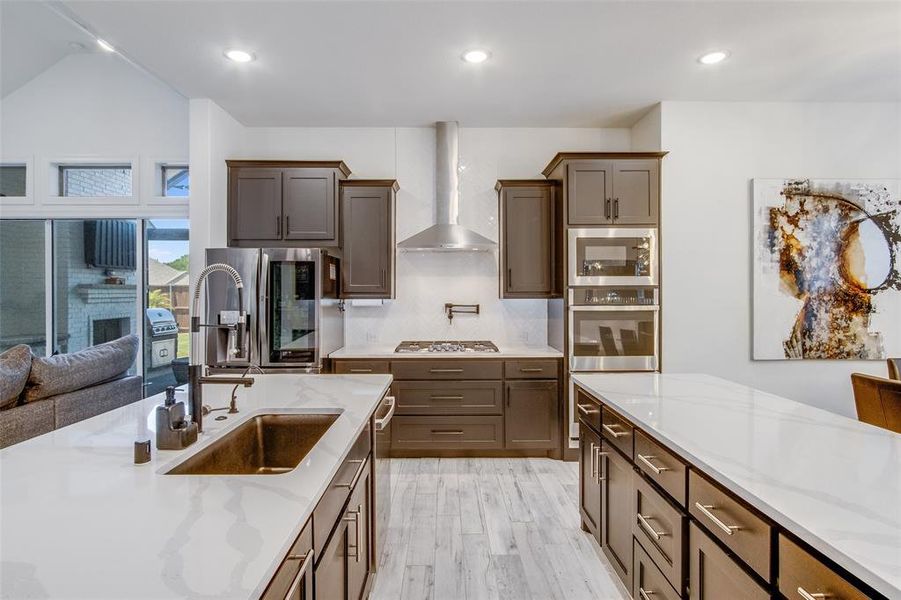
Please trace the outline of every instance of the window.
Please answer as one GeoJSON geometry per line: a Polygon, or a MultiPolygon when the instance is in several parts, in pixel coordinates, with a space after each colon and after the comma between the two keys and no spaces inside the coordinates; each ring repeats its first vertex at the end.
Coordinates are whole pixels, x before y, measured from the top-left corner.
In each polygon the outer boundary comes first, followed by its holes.
{"type": "Polygon", "coordinates": [[[145,289],[146,316],[144,326],[144,373],[145,397],[163,391],[166,386],[186,384],[187,370],[187,358],[190,350],[189,313],[190,308],[188,262],[189,246],[189,221],[184,219],[154,219],[145,221],[144,254],[146,258],[145,289]]]}
{"type": "Polygon", "coordinates": [[[160,170],[162,175],[162,195],[166,197],[186,197],[190,195],[189,176],[189,167],[182,165],[178,166],[172,165],[162,165],[160,170]]]}
{"type": "Polygon", "coordinates": [[[28,344],[36,356],[46,355],[46,305],[45,220],[0,220],[0,308],[0,353],[18,344],[28,344]]]}
{"type": "Polygon", "coordinates": [[[115,197],[132,196],[132,169],[130,165],[97,165],[83,166],[59,165],[59,195],[71,197],[115,197]]]}
{"type": "Polygon", "coordinates": [[[23,197],[27,196],[27,167],[23,164],[19,165],[5,164],[0,166],[0,197],[23,197]]]}

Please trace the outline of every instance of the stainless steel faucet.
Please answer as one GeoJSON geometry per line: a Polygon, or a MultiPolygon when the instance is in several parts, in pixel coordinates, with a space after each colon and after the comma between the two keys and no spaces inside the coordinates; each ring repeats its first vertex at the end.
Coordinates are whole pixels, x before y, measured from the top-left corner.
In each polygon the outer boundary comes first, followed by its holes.
{"type": "Polygon", "coordinates": [[[202,432],[204,410],[202,396],[202,384],[242,385],[249,388],[255,381],[250,377],[204,377],[203,372],[204,365],[198,361],[197,352],[201,342],[199,334],[204,327],[225,328],[229,330],[230,341],[228,345],[235,358],[244,358],[246,353],[245,342],[247,315],[244,310],[243,293],[243,282],[238,272],[232,266],[222,263],[214,263],[202,270],[195,285],[191,313],[191,336],[188,392],[191,409],[191,418],[197,425],[198,432],[202,432]],[[217,271],[226,272],[233,280],[237,290],[239,315],[234,325],[207,324],[201,323],[200,312],[200,300],[202,285],[210,274],[217,271]]]}

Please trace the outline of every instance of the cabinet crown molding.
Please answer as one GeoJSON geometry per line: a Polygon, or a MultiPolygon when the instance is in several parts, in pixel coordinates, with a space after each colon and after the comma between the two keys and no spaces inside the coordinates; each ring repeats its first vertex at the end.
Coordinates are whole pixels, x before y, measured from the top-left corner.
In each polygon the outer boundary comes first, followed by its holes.
{"type": "Polygon", "coordinates": [[[668,151],[662,151],[658,152],[558,152],[541,173],[546,177],[550,178],[554,172],[563,162],[571,160],[613,160],[636,159],[660,159],[667,155],[668,151]]]}
{"type": "Polygon", "coordinates": [[[351,171],[343,160],[326,160],[312,161],[306,160],[242,159],[227,159],[226,163],[229,168],[247,168],[251,167],[262,168],[333,168],[339,170],[345,178],[351,176],[351,171]]]}
{"type": "Polygon", "coordinates": [[[347,179],[340,182],[340,187],[390,187],[395,192],[399,191],[400,187],[396,179],[347,179]]]}

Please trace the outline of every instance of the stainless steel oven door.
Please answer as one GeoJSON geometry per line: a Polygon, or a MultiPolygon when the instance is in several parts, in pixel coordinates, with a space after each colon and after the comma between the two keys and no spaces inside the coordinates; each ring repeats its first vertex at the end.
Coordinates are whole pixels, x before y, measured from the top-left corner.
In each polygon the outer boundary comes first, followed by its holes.
{"type": "Polygon", "coordinates": [[[658,282],[657,233],[655,228],[581,228],[568,230],[568,268],[571,284],[575,286],[598,285],[622,285],[655,286],[658,282]]]}
{"type": "Polygon", "coordinates": [[[659,306],[571,306],[568,314],[570,371],[656,371],[659,363],[659,306]]]}
{"type": "Polygon", "coordinates": [[[264,249],[261,256],[259,325],[260,333],[260,358],[262,367],[290,367],[295,369],[318,370],[321,366],[320,343],[320,316],[319,305],[322,294],[320,276],[320,251],[316,249],[294,249],[264,249]]]}

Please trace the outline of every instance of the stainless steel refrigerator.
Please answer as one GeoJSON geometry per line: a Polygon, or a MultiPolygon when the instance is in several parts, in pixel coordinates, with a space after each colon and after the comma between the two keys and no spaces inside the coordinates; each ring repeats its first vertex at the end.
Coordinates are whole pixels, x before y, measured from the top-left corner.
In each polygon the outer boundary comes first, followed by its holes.
{"type": "MultiPolygon", "coordinates": [[[[227,346],[227,336],[213,326],[206,331],[206,346],[207,364],[214,369],[245,368],[253,363],[267,371],[289,370],[319,373],[329,353],[342,347],[344,335],[344,318],[343,307],[337,296],[340,260],[323,249],[296,248],[262,249],[223,248],[206,250],[206,264],[223,262],[237,269],[244,281],[248,327],[249,360],[230,358],[227,346]]],[[[213,273],[209,279],[206,294],[206,317],[209,323],[227,324],[238,307],[234,288],[224,273],[213,273]]]]}

